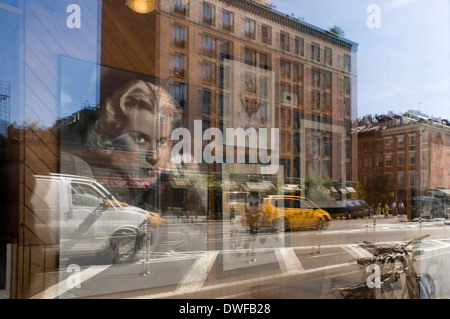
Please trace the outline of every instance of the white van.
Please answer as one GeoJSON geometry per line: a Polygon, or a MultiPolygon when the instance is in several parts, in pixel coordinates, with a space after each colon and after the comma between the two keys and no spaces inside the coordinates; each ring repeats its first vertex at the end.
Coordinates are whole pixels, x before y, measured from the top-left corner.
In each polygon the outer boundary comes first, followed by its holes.
{"type": "Polygon", "coordinates": [[[113,263],[123,263],[133,260],[137,251],[141,248],[146,234],[150,234],[163,220],[155,213],[151,212],[119,202],[99,183],[94,179],[72,175],[53,174],[51,175],[35,175],[35,187],[30,203],[32,209],[42,222],[42,227],[47,227],[59,237],[60,247],[60,256],[65,257],[76,255],[81,257],[92,254],[99,254],[112,248],[114,255],[113,263]]]}

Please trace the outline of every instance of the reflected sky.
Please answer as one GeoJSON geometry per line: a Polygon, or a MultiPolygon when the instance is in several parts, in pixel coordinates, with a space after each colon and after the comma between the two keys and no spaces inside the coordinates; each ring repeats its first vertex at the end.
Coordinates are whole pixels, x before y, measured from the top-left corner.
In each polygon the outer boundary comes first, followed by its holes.
{"type": "Polygon", "coordinates": [[[325,0],[309,1],[287,0],[271,0],[277,10],[298,17],[302,17],[305,21],[323,29],[338,25],[345,31],[345,37],[352,41],[359,43],[357,55],[358,79],[358,118],[368,114],[385,114],[389,112],[403,113],[411,109],[421,111],[429,116],[446,118],[450,119],[450,66],[449,62],[450,44],[450,3],[446,0],[325,0]],[[366,11],[372,3],[380,8],[380,28],[368,28],[367,21],[373,11],[366,11]]]}
{"type": "Polygon", "coordinates": [[[97,69],[96,64],[99,60],[100,51],[98,47],[100,37],[98,25],[101,21],[97,1],[87,0],[80,0],[75,3],[80,7],[79,16],[81,23],[80,28],[71,28],[68,20],[74,12],[69,9],[70,2],[49,0],[32,1],[16,0],[0,0],[0,35],[2,39],[7,39],[0,44],[0,60],[2,64],[0,71],[0,80],[10,84],[10,122],[20,125],[24,122],[31,123],[37,123],[43,127],[51,127],[58,118],[66,116],[82,108],[85,104],[92,105],[98,103],[98,92],[97,69]],[[81,64],[76,60],[88,61],[81,64]],[[70,60],[63,57],[71,57],[74,59],[70,60]]]}

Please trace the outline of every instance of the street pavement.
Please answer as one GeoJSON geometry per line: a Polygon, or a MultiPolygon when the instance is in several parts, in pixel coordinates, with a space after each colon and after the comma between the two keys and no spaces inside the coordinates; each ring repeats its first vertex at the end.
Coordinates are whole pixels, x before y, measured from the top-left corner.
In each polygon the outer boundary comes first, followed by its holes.
{"type": "MultiPolygon", "coordinates": [[[[263,232],[255,236],[230,232],[232,222],[215,222],[198,219],[189,221],[173,219],[167,221],[158,245],[148,256],[143,252],[139,253],[135,262],[122,265],[100,264],[71,264],[59,271],[59,283],[32,298],[44,298],[135,298],[139,299],[174,298],[333,298],[332,288],[361,278],[363,270],[355,263],[356,259],[370,254],[357,244],[365,240],[390,244],[411,238],[426,232],[437,233],[427,243],[426,248],[439,256],[446,256],[440,266],[433,271],[437,278],[450,265],[447,261],[450,248],[450,240],[446,240],[450,230],[444,221],[408,222],[403,217],[379,217],[355,220],[334,220],[327,230],[294,232],[283,234],[263,232]],[[206,236],[213,230],[215,236],[206,236]]],[[[446,290],[441,293],[450,296],[446,290]]]]}

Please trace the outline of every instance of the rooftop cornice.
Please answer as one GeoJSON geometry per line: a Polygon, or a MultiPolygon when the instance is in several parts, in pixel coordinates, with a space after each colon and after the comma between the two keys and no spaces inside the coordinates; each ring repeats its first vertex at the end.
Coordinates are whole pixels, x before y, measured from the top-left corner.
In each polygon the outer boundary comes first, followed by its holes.
{"type": "Polygon", "coordinates": [[[290,29],[300,32],[341,47],[350,51],[356,52],[357,50],[358,44],[356,43],[336,35],[333,35],[322,29],[307,23],[291,17],[288,15],[275,10],[265,5],[249,0],[218,0],[222,2],[240,9],[246,11],[250,12],[261,17],[290,29]]]}

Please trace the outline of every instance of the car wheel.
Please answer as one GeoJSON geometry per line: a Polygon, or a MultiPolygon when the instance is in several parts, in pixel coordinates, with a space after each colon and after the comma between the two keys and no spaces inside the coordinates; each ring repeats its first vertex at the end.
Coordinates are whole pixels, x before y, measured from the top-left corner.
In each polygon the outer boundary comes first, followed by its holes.
{"type": "Polygon", "coordinates": [[[316,226],[318,230],[324,230],[328,228],[329,221],[325,220],[321,218],[319,218],[317,222],[317,226],[316,226]]]}
{"type": "Polygon", "coordinates": [[[137,252],[136,241],[136,234],[129,231],[123,231],[115,234],[111,241],[111,245],[114,252],[114,256],[113,263],[118,264],[130,262],[135,258],[137,252]]]}

